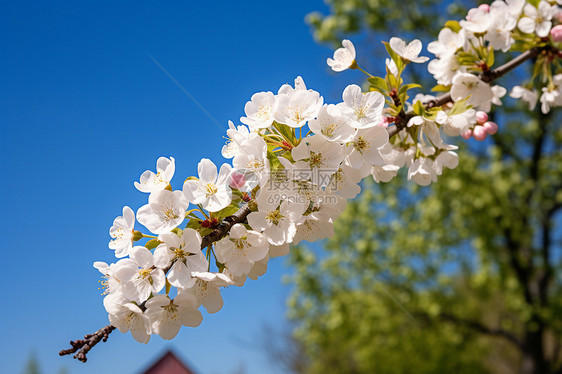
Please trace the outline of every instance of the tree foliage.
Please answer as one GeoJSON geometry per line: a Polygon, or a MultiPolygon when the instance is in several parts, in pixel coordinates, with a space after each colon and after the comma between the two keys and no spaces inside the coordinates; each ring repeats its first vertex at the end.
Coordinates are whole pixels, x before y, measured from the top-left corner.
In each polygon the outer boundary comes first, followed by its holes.
{"type": "MultiPolygon", "coordinates": [[[[493,117],[500,125],[500,131],[484,144],[469,142],[459,154],[461,161],[457,169],[443,174],[439,182],[430,188],[406,184],[404,176],[388,184],[364,183],[362,192],[338,220],[335,237],[326,242],[323,249],[301,247],[294,251],[291,260],[296,269],[291,280],[295,286],[289,302],[290,316],[298,325],[294,336],[309,358],[308,365],[302,372],[402,373],[481,372],[562,372],[561,347],[562,342],[560,257],[562,190],[562,131],[559,111],[544,115],[509,102],[502,110],[496,110],[493,117]]],[[[414,30],[433,32],[441,23],[448,2],[422,1],[403,8],[386,1],[334,1],[329,2],[333,13],[328,16],[310,15],[309,20],[319,41],[339,40],[343,35],[368,29],[376,31],[392,26],[392,32],[414,30]]]]}

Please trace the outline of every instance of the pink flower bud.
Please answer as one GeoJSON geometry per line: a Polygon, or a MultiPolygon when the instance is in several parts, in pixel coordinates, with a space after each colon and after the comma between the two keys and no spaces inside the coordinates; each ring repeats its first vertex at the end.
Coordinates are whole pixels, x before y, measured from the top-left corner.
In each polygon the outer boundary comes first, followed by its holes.
{"type": "Polygon", "coordinates": [[[478,124],[484,124],[487,120],[488,122],[488,117],[487,113],[482,111],[478,111],[477,113],[476,111],[476,117],[478,124]]]}
{"type": "Polygon", "coordinates": [[[489,12],[490,10],[490,6],[487,4],[482,4],[478,6],[478,9],[482,10],[486,12],[489,12]]]}
{"type": "Polygon", "coordinates": [[[497,134],[498,126],[495,122],[490,121],[483,123],[483,126],[488,134],[491,135],[497,134]]]}
{"type": "Polygon", "coordinates": [[[239,172],[235,171],[231,174],[229,185],[231,188],[240,189],[245,185],[246,181],[244,176],[245,175],[239,172]]]}
{"type": "Polygon", "coordinates": [[[472,136],[472,130],[470,129],[466,129],[468,130],[463,131],[461,134],[462,137],[467,140],[472,136]]]}
{"type": "Polygon", "coordinates": [[[378,126],[383,126],[381,127],[387,128],[389,124],[389,121],[387,117],[383,116],[381,122],[378,123],[378,126]]]}
{"type": "Polygon", "coordinates": [[[554,26],[550,31],[551,36],[553,41],[556,42],[562,42],[562,25],[556,25],[558,26],[554,26]]]}
{"type": "Polygon", "coordinates": [[[481,141],[485,140],[487,136],[487,132],[485,128],[482,126],[475,126],[473,130],[473,136],[477,141],[481,141]]]}

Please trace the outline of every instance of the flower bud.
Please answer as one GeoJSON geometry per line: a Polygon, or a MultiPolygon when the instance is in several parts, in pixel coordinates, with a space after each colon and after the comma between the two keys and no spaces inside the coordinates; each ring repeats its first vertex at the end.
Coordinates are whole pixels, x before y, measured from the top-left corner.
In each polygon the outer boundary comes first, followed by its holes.
{"type": "Polygon", "coordinates": [[[468,130],[463,131],[461,134],[462,137],[467,140],[472,136],[472,130],[470,129],[466,129],[468,130]]]}
{"type": "Polygon", "coordinates": [[[477,141],[481,141],[485,140],[487,136],[487,132],[485,128],[482,126],[477,125],[477,126],[474,127],[473,132],[473,136],[477,141]]]}
{"type": "Polygon", "coordinates": [[[383,116],[381,122],[378,123],[378,126],[383,126],[381,127],[387,128],[389,124],[389,119],[385,116],[383,116]]]}
{"type": "Polygon", "coordinates": [[[484,123],[483,126],[488,134],[491,135],[497,134],[498,126],[495,122],[490,121],[488,121],[484,123]]]}
{"type": "Polygon", "coordinates": [[[234,171],[230,176],[229,186],[236,189],[240,189],[244,186],[246,182],[245,178],[243,174],[237,171],[234,171]]]}
{"type": "Polygon", "coordinates": [[[490,6],[487,4],[482,4],[478,6],[478,9],[482,10],[486,12],[489,12],[490,10],[490,6]]]}
{"type": "Polygon", "coordinates": [[[484,124],[487,120],[488,122],[488,117],[487,113],[482,111],[478,111],[477,113],[476,111],[476,117],[478,124],[484,124]]]}
{"type": "Polygon", "coordinates": [[[550,34],[554,42],[562,42],[562,25],[558,25],[556,26],[555,26],[550,30],[550,34]]]}

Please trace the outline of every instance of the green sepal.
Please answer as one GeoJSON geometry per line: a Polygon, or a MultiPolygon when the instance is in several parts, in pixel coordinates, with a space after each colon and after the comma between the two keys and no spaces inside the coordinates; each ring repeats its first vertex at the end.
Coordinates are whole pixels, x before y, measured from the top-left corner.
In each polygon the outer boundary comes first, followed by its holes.
{"type": "Polygon", "coordinates": [[[165,290],[166,294],[169,294],[171,287],[171,285],[167,278],[166,277],[165,284],[165,290]]]}
{"type": "Polygon", "coordinates": [[[223,271],[226,267],[225,265],[217,260],[215,261],[217,262],[215,262],[218,269],[219,273],[222,273],[223,271]]]}
{"type": "Polygon", "coordinates": [[[495,55],[493,47],[490,45],[488,48],[488,54],[487,58],[486,63],[488,67],[492,67],[494,65],[495,61],[495,55]]]}
{"type": "Polygon", "coordinates": [[[137,230],[134,230],[133,232],[133,236],[132,240],[134,241],[138,241],[145,237],[144,236],[143,233],[137,230]]]}
{"type": "Polygon", "coordinates": [[[157,239],[152,239],[147,242],[146,242],[144,246],[148,249],[151,250],[155,248],[162,243],[162,242],[157,239]]]}

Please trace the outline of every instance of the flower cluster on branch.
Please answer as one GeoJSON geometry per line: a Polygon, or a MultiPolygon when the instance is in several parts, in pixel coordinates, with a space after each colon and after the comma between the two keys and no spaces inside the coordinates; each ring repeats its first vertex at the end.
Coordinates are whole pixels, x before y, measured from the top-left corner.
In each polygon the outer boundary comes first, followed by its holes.
{"type": "MultiPolygon", "coordinates": [[[[222,309],[221,289],[230,286],[243,286],[248,278],[255,280],[266,272],[269,259],[289,254],[289,245],[333,236],[333,225],[348,201],[359,193],[361,180],[369,176],[377,182],[390,182],[402,168],[407,168],[408,179],[424,187],[436,181],[446,168],[453,169],[458,165],[457,145],[449,144],[454,136],[481,141],[498,131],[498,125],[488,120],[487,112],[507,94],[507,88],[490,83],[527,60],[534,61],[532,80],[510,88],[510,96],[524,101],[532,110],[539,100],[544,113],[562,104],[562,69],[560,65],[560,43],[562,39],[562,18],[561,1],[497,0],[470,10],[465,20],[448,22],[427,49],[437,57],[429,62],[428,69],[438,83],[432,90],[445,93],[438,97],[419,94],[411,98],[410,90],[423,88],[419,84],[404,82],[403,73],[410,63],[424,63],[430,59],[421,55],[422,44],[418,39],[409,43],[394,37],[385,45],[389,56],[384,77],[373,76],[359,67],[353,43],[347,39],[327,62],[333,70],[360,69],[368,76],[369,92],[354,84],[345,87],[340,103],[327,104],[318,92],[307,88],[303,79],[297,76],[293,85],[284,84],[276,92],[256,92],[245,106],[245,115],[237,127],[230,121],[222,156],[233,161],[218,166],[205,157],[198,165],[198,175],[185,178],[182,190],[173,190],[170,183],[176,171],[175,158],[159,157],[155,171],[145,171],[134,185],[141,192],[148,194],[148,203],[135,211],[126,205],[110,229],[110,247],[119,260],[111,264],[97,261],[94,265],[102,274],[106,297],[103,302],[112,326],[123,332],[130,332],[135,340],[146,344],[153,334],[168,340],[174,338],[182,326],[196,327],[202,322],[201,305],[211,314],[222,309]],[[497,52],[521,51],[520,57],[494,68],[497,52]]],[[[109,333],[105,331],[92,340],[94,345],[109,333]]],[[[60,353],[74,353],[72,349],[60,353]]]]}

